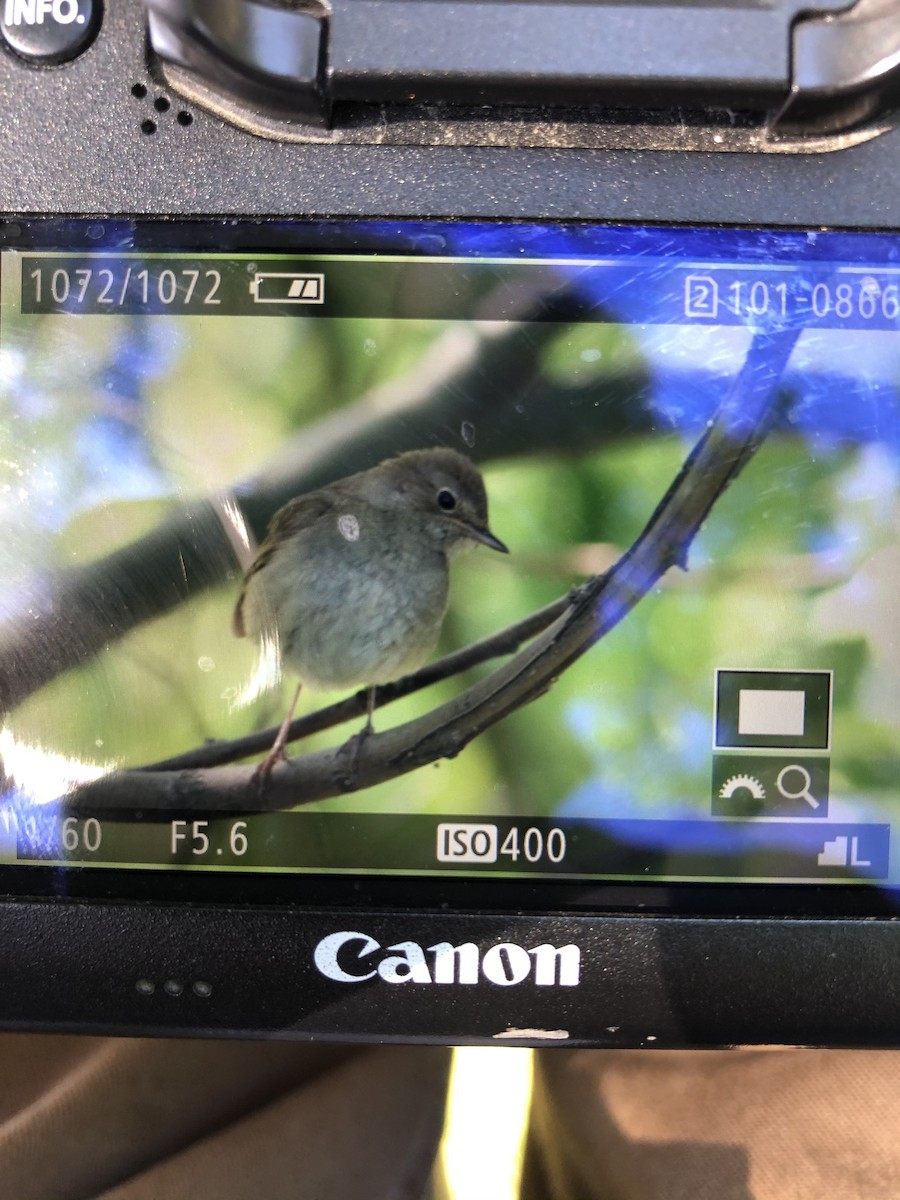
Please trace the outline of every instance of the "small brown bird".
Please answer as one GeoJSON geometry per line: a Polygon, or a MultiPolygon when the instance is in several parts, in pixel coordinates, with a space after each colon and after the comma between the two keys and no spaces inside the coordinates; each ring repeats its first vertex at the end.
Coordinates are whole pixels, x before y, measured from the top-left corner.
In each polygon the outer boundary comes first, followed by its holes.
{"type": "Polygon", "coordinates": [[[274,637],[282,662],[296,673],[300,682],[272,749],[256,770],[263,781],[283,753],[301,686],[322,690],[368,687],[368,718],[359,741],[371,730],[375,686],[400,678],[422,666],[435,647],[447,606],[450,559],[478,542],[506,554],[507,548],[488,528],[487,495],[481,474],[465,456],[448,448],[411,451],[292,500],[275,513],[261,547],[244,580],[232,618],[236,636],[274,637]]]}

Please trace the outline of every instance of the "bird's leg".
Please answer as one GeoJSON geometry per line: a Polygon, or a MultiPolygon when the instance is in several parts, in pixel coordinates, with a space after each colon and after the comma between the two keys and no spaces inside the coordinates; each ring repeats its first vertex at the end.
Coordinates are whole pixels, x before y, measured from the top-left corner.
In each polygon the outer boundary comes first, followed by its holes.
{"type": "Polygon", "coordinates": [[[287,761],[287,756],[285,752],[291,725],[300,694],[302,685],[298,684],[289,708],[277,734],[271,749],[263,760],[256,767],[251,777],[251,783],[257,786],[259,790],[263,789],[274,766],[280,761],[287,761]]]}

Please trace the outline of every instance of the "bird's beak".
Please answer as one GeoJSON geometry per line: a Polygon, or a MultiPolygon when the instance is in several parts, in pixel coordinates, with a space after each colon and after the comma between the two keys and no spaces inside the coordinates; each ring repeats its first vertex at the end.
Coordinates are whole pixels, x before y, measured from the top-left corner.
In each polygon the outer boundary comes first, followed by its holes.
{"type": "Polygon", "coordinates": [[[508,547],[486,528],[482,529],[467,524],[466,529],[467,534],[474,540],[490,548],[503,553],[509,553],[508,547]]]}

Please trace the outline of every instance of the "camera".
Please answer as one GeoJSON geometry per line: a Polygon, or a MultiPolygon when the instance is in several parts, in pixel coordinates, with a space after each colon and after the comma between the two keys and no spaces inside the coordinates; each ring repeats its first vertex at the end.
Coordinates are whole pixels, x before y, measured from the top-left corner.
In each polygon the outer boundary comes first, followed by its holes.
{"type": "Polygon", "coordinates": [[[4,0],[0,14],[0,503],[3,512],[0,582],[0,1024],[15,1029],[588,1046],[897,1045],[900,677],[897,582],[900,565],[900,23],[895,0],[688,6],[363,0],[299,3],[252,0],[4,0]]]}

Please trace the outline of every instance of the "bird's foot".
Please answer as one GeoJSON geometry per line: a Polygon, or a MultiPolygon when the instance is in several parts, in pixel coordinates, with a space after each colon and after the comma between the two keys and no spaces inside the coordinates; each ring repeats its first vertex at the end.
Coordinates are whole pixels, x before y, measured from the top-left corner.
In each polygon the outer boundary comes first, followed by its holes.
{"type": "Polygon", "coordinates": [[[356,775],[360,757],[363,747],[373,731],[373,725],[370,718],[359,731],[353,735],[344,743],[339,752],[342,758],[349,757],[349,770],[352,777],[356,775]]]}
{"type": "Polygon", "coordinates": [[[267,755],[258,764],[251,775],[250,782],[259,794],[263,794],[265,790],[273,768],[279,763],[289,763],[290,759],[287,755],[283,744],[279,745],[277,739],[275,744],[267,755]]]}
{"type": "Polygon", "coordinates": [[[300,686],[298,685],[290,707],[279,729],[269,753],[257,766],[251,776],[250,782],[260,795],[264,792],[270,775],[275,765],[280,762],[286,763],[290,761],[285,750],[289,737],[290,727],[300,692],[300,686]]]}

